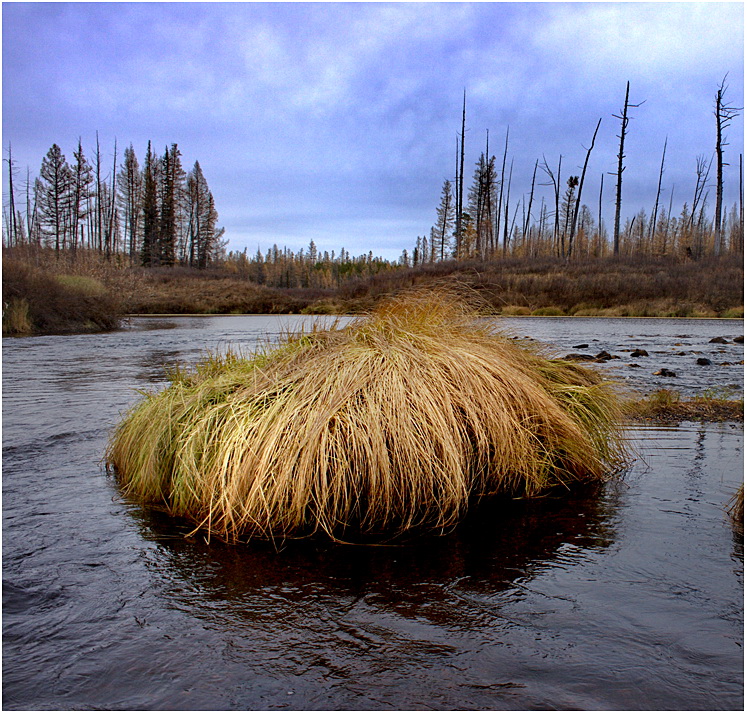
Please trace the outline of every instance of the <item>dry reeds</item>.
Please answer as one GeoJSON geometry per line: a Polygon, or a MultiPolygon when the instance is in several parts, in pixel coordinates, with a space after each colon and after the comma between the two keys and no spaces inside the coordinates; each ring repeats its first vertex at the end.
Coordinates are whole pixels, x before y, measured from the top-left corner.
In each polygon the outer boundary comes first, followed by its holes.
{"type": "Polygon", "coordinates": [[[107,455],[127,495],[148,503],[165,503],[169,510],[230,541],[242,535],[301,535],[323,531],[336,538],[348,533],[394,534],[418,527],[449,528],[461,517],[471,499],[499,493],[533,497],[554,485],[606,477],[624,455],[617,429],[620,414],[616,395],[595,373],[572,364],[549,359],[499,334],[453,293],[414,293],[382,304],[374,313],[343,329],[303,334],[247,359],[233,354],[209,358],[190,371],[173,373],[171,386],[136,405],[113,435],[107,455]]]}
{"type": "Polygon", "coordinates": [[[728,506],[728,512],[735,530],[740,534],[743,534],[744,530],[744,484],[742,484],[731,499],[728,506]]]}
{"type": "Polygon", "coordinates": [[[33,325],[29,313],[29,305],[26,299],[22,298],[11,298],[8,302],[3,304],[2,321],[2,335],[23,335],[30,334],[33,330],[33,325]]]}
{"type": "Polygon", "coordinates": [[[625,415],[630,419],[636,421],[659,421],[663,422],[696,421],[744,421],[744,399],[728,399],[732,395],[730,390],[710,391],[688,400],[683,400],[679,392],[673,390],[661,389],[641,399],[630,400],[623,405],[625,415]]]}

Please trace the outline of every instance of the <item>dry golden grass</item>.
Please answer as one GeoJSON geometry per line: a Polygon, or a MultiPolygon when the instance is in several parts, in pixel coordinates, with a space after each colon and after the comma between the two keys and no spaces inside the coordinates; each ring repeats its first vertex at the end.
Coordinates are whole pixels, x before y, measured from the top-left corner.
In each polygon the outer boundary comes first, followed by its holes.
{"type": "Polygon", "coordinates": [[[663,422],[696,421],[744,421],[744,400],[728,398],[734,395],[728,390],[713,390],[684,401],[678,391],[661,389],[643,398],[630,400],[623,405],[625,416],[634,421],[659,421],[663,422]]]}
{"type": "Polygon", "coordinates": [[[744,531],[744,485],[742,485],[733,496],[728,507],[728,511],[735,529],[738,533],[742,534],[744,531]]]}
{"type": "Polygon", "coordinates": [[[11,298],[7,303],[3,303],[2,322],[2,335],[23,335],[30,334],[33,330],[33,326],[29,312],[29,305],[27,300],[23,298],[11,298]]]}
{"type": "Polygon", "coordinates": [[[165,503],[172,513],[190,518],[207,531],[230,541],[244,535],[305,535],[321,531],[338,538],[365,533],[387,536],[416,528],[448,529],[464,514],[470,500],[495,493],[532,497],[555,485],[608,477],[621,463],[625,452],[617,430],[620,414],[617,396],[595,373],[569,363],[549,359],[495,332],[464,300],[446,292],[419,292],[385,302],[372,314],[347,327],[292,337],[280,346],[246,359],[235,354],[209,358],[192,370],[175,372],[170,387],[136,405],[113,435],[107,455],[127,495],[147,503],[165,503]]]}

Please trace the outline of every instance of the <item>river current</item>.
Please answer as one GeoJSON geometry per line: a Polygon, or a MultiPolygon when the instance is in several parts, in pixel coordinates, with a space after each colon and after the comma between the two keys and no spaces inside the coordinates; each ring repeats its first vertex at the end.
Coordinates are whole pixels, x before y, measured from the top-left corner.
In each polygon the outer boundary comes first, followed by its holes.
{"type": "MultiPolygon", "coordinates": [[[[134,318],[124,330],[107,334],[3,339],[3,705],[5,709],[288,709],[292,710],[483,709],[702,710],[743,708],[743,542],[732,529],[724,508],[743,479],[744,440],[742,424],[683,424],[677,427],[634,427],[627,433],[638,456],[622,480],[563,496],[487,507],[471,515],[454,533],[388,546],[367,547],[300,541],[229,546],[189,533],[189,526],[122,499],[101,461],[110,432],[141,391],[166,385],[164,367],[193,362],[207,351],[233,346],[247,349],[312,320],[296,316],[134,318]]],[[[610,352],[621,357],[596,366],[637,392],[671,387],[687,395],[715,388],[743,392],[742,321],[564,318],[508,318],[501,323],[508,334],[548,344],[553,354],[610,352]],[[652,376],[664,366],[677,377],[652,376]],[[634,349],[647,350],[649,357],[630,357],[634,349]]]]}

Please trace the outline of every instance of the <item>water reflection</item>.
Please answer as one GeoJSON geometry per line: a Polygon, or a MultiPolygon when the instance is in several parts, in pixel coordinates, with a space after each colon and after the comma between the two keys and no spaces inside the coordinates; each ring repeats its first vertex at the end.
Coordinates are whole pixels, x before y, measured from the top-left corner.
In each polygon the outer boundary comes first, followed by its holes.
{"type": "Polygon", "coordinates": [[[500,500],[484,504],[449,535],[426,537],[396,545],[372,546],[341,545],[319,540],[275,542],[253,541],[247,544],[227,545],[215,541],[206,544],[204,535],[185,536],[190,526],[177,523],[160,511],[140,509],[136,514],[144,537],[159,544],[166,576],[184,584],[173,584],[176,598],[187,602],[209,596],[219,607],[220,617],[246,617],[247,607],[257,618],[275,622],[281,603],[289,616],[295,617],[301,601],[306,614],[323,604],[339,616],[360,600],[380,613],[392,613],[403,618],[423,618],[440,627],[480,627],[501,617],[502,602],[524,598],[535,575],[551,568],[570,568],[593,553],[607,548],[614,542],[617,513],[617,485],[603,486],[585,486],[570,494],[564,493],[530,501],[500,500]],[[268,605],[265,612],[257,605],[258,598],[268,605]]]}

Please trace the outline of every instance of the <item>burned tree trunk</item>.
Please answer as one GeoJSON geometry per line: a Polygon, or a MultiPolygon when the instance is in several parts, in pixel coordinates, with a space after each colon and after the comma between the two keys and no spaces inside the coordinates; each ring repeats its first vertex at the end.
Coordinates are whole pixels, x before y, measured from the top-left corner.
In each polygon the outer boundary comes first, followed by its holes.
{"type": "Polygon", "coordinates": [[[728,87],[725,76],[717,90],[715,111],[717,135],[716,139],[717,173],[714,247],[714,254],[719,256],[722,246],[723,178],[723,167],[728,164],[724,164],[723,155],[724,147],[728,145],[725,141],[724,133],[733,118],[737,116],[741,108],[732,107],[724,104],[724,95],[728,87]]]}
{"type": "Polygon", "coordinates": [[[569,236],[568,249],[566,258],[570,260],[576,228],[581,201],[581,196],[584,182],[585,174],[587,170],[590,155],[594,147],[596,138],[602,119],[600,118],[593,135],[591,144],[587,152],[579,183],[578,193],[576,199],[569,236]]]}
{"type": "Polygon", "coordinates": [[[623,163],[625,158],[624,149],[624,144],[629,121],[628,112],[629,108],[638,108],[643,102],[634,105],[629,102],[629,80],[626,85],[626,92],[624,106],[621,115],[612,115],[621,120],[620,146],[618,156],[615,220],[614,227],[613,250],[614,256],[619,254],[620,225],[622,186],[622,177],[625,167],[623,163]]]}

